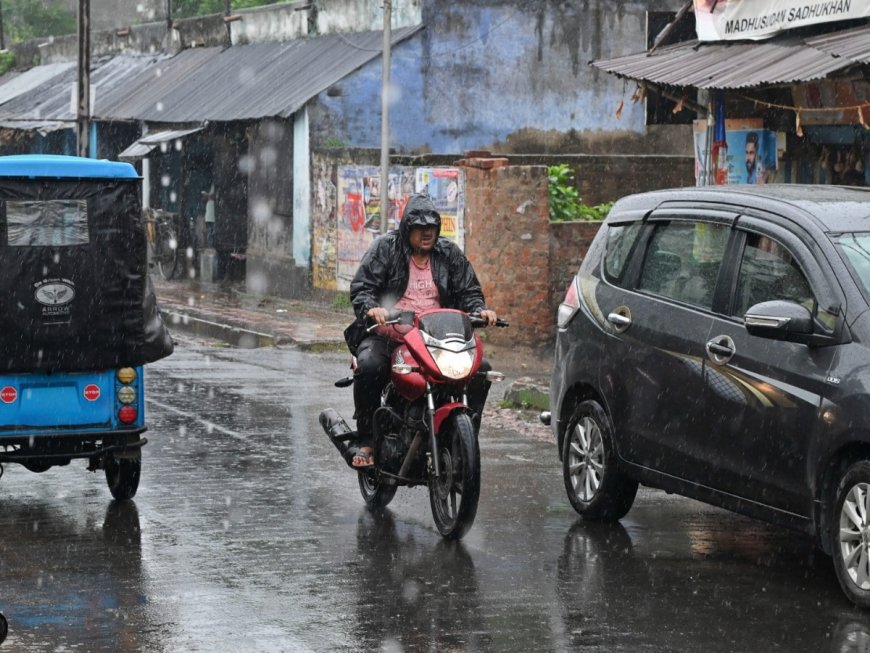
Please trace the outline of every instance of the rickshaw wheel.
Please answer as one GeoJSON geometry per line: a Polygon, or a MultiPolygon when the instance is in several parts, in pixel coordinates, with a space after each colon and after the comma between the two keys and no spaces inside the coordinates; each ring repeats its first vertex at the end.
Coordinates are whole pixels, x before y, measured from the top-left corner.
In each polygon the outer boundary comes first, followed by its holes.
{"type": "Polygon", "coordinates": [[[107,454],[104,465],[106,480],[112,496],[117,500],[127,500],[134,497],[138,488],[141,471],[141,455],[134,458],[118,458],[112,454],[107,454]]]}

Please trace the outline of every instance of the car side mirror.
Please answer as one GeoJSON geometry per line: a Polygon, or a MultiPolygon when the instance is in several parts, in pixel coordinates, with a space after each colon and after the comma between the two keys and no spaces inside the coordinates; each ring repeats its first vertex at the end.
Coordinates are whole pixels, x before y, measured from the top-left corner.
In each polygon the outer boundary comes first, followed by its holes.
{"type": "Polygon", "coordinates": [[[787,341],[808,344],[814,332],[814,325],[812,315],[807,308],[794,302],[781,300],[773,300],[753,305],[745,314],[744,325],[750,335],[777,340],[787,341]]]}

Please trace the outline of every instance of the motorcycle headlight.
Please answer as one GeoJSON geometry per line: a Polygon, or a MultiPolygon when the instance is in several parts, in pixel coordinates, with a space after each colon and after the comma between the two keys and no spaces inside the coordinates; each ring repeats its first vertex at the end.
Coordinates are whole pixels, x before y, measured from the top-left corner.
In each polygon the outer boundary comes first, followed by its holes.
{"type": "Polygon", "coordinates": [[[461,380],[468,376],[471,372],[474,360],[473,350],[469,350],[458,352],[454,352],[441,349],[429,349],[440,371],[443,376],[455,380],[461,380]]]}

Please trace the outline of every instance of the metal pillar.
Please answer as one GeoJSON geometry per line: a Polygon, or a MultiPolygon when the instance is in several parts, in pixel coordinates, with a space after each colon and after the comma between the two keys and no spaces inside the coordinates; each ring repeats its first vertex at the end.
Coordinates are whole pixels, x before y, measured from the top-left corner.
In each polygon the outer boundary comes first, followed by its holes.
{"type": "Polygon", "coordinates": [[[90,96],[90,0],[79,0],[78,23],[78,52],[77,103],[76,131],[77,143],[77,154],[82,157],[87,157],[89,152],[90,96]]]}
{"type": "Polygon", "coordinates": [[[389,185],[389,99],[391,44],[391,6],[392,0],[384,0],[383,59],[382,88],[382,120],[380,166],[380,234],[386,233],[390,210],[388,193],[389,185]]]}

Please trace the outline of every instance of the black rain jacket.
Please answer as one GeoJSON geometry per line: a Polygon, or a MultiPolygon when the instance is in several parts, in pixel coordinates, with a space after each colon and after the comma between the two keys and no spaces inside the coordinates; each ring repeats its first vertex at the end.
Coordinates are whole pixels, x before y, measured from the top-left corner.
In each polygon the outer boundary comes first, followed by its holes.
{"type": "MultiPolygon", "coordinates": [[[[366,336],[366,313],[372,308],[380,306],[390,309],[404,294],[408,283],[411,252],[409,241],[410,227],[404,219],[397,230],[393,230],[375,240],[366,253],[350,285],[350,297],[357,319],[345,331],[345,339],[351,352],[355,355],[358,346],[366,336]]],[[[445,238],[439,236],[430,257],[433,280],[438,290],[440,307],[457,309],[470,313],[477,313],[486,308],[480,284],[471,264],[457,245],[445,238]]],[[[425,196],[416,195],[411,197],[404,211],[406,215],[415,210],[435,211],[434,204],[425,196]]]]}

